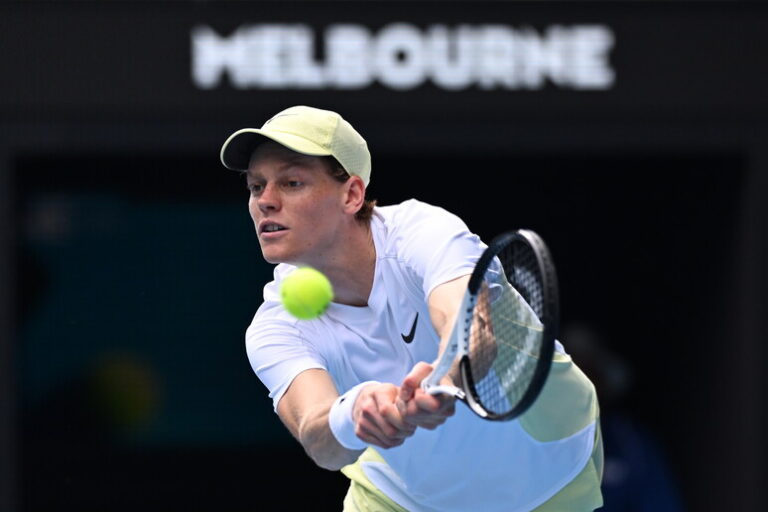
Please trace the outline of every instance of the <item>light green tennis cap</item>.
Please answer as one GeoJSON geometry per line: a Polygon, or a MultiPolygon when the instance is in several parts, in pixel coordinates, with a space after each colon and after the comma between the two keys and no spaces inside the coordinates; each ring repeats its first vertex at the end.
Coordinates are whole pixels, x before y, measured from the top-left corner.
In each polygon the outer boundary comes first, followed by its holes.
{"type": "Polygon", "coordinates": [[[254,149],[268,138],[298,153],[314,156],[333,156],[351,176],[360,176],[367,187],[370,180],[371,166],[371,158],[366,142],[358,132],[336,112],[305,106],[294,106],[280,112],[265,122],[260,129],[246,128],[236,131],[226,140],[221,149],[220,156],[223,165],[231,170],[247,171],[254,149]]]}

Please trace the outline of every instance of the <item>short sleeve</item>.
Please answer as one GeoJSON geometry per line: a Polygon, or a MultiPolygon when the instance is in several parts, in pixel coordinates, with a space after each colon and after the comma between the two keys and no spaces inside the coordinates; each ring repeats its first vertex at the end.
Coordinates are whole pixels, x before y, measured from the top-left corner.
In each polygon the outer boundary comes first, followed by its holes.
{"type": "Polygon", "coordinates": [[[280,400],[295,377],[305,370],[316,368],[327,370],[327,365],[322,356],[304,338],[293,322],[279,318],[259,319],[258,312],[253,322],[246,331],[246,349],[248,358],[252,368],[263,384],[267,387],[275,411],[280,400]]]}
{"type": "Polygon", "coordinates": [[[403,204],[408,206],[399,212],[394,223],[399,243],[398,256],[416,276],[420,276],[422,292],[426,298],[436,286],[472,272],[474,266],[485,246],[478,236],[471,232],[463,220],[445,209],[414,200],[410,200],[403,204]]]}

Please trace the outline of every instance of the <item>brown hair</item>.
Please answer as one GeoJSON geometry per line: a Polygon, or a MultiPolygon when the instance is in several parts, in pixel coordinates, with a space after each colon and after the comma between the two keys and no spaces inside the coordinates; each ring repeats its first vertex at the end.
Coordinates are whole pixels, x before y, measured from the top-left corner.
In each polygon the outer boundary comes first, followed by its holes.
{"type": "MultiPolygon", "coordinates": [[[[345,183],[351,176],[333,156],[324,156],[320,158],[325,162],[328,173],[332,178],[341,183],[345,183]]],[[[377,202],[375,199],[365,199],[363,204],[360,209],[356,212],[355,218],[360,222],[369,223],[372,216],[374,207],[377,202]]]]}

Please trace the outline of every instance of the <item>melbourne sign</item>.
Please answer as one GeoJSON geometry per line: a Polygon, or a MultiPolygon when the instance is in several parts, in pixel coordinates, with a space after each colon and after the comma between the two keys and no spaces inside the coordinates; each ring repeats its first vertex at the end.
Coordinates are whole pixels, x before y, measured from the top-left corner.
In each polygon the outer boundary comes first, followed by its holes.
{"type": "Polygon", "coordinates": [[[395,90],[410,90],[430,83],[437,88],[456,91],[471,88],[482,90],[537,90],[549,85],[557,88],[577,90],[609,90],[617,80],[609,58],[615,39],[612,29],[602,25],[553,25],[541,30],[497,24],[452,26],[441,24],[419,27],[406,23],[391,23],[376,31],[360,24],[334,24],[319,32],[306,24],[258,24],[242,25],[230,34],[221,34],[209,26],[199,25],[191,30],[191,77],[197,88],[208,90],[227,86],[237,89],[361,89],[377,84],[395,90]]]}

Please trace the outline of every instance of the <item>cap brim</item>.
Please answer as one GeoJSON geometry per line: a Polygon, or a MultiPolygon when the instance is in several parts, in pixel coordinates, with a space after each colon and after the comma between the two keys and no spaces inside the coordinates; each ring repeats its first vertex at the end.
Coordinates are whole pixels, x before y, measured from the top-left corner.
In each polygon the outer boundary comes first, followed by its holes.
{"type": "Polygon", "coordinates": [[[221,163],[227,168],[232,170],[243,171],[247,170],[254,150],[267,139],[272,140],[290,149],[299,153],[314,156],[326,156],[331,154],[328,150],[304,138],[295,135],[279,132],[272,132],[261,129],[246,128],[233,133],[223,144],[220,154],[221,163]]]}

